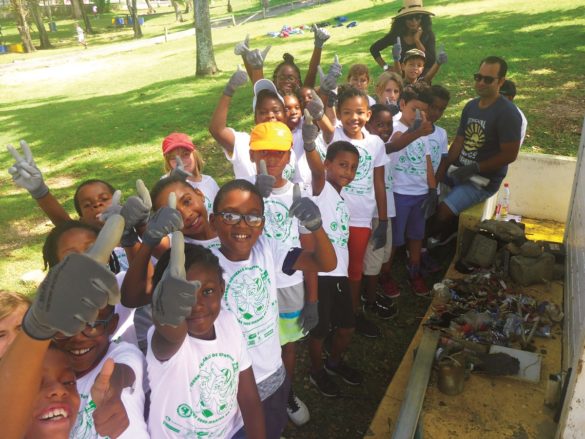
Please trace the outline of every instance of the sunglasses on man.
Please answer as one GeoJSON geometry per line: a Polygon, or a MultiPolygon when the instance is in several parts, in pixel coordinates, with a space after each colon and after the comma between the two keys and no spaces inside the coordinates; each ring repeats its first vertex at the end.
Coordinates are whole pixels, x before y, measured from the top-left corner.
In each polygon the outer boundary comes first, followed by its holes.
{"type": "Polygon", "coordinates": [[[489,85],[492,84],[495,80],[499,79],[499,77],[485,76],[478,73],[477,73],[473,75],[473,77],[476,82],[481,82],[482,80],[485,84],[489,85]]]}

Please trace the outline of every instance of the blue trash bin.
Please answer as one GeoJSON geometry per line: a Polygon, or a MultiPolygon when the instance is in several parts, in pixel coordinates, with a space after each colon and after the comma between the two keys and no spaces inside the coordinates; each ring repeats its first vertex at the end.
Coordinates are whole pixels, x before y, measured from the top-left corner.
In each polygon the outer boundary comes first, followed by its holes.
{"type": "Polygon", "coordinates": [[[50,32],[57,32],[57,27],[55,22],[49,22],[49,26],[50,32]]]}
{"type": "Polygon", "coordinates": [[[138,17],[138,21],[140,25],[144,25],[145,19],[144,21],[144,17],[138,17]]]}

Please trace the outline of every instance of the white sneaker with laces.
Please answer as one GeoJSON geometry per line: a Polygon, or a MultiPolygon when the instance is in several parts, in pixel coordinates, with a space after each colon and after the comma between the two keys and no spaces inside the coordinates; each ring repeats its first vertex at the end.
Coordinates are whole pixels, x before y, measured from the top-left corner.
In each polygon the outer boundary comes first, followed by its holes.
{"type": "Polygon", "coordinates": [[[287,409],[287,413],[291,421],[297,426],[301,426],[307,423],[310,419],[310,415],[309,411],[307,407],[294,393],[291,388],[288,399],[287,409]]]}

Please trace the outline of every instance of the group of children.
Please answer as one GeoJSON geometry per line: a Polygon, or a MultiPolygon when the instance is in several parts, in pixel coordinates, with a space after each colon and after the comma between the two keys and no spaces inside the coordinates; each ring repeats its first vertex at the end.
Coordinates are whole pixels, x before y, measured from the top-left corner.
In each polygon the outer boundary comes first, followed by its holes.
{"type": "Polygon", "coordinates": [[[298,426],[309,421],[309,410],[291,388],[298,341],[308,336],[311,383],[327,398],[341,394],[335,375],[350,385],[361,385],[363,375],[344,360],[354,332],[377,338],[381,332],[367,315],[388,319],[396,316],[399,289],[391,274],[396,248],[407,245],[409,278],[413,293],[422,297],[430,293],[423,277],[438,268],[424,250],[425,223],[436,207],[438,196],[435,174],[447,151],[447,133],[436,124],[449,102],[449,91],[409,76],[407,55],[404,66],[405,77],[387,70],[375,82],[375,96],[368,96],[370,77],[366,65],[352,65],[345,84],[338,84],[342,69],[337,57],[326,75],[319,66],[322,48],[329,35],[315,27],[315,45],[304,83],[293,57],[287,54],[275,70],[272,81],[263,78],[264,52],[249,47],[248,39],[236,46],[247,71],[238,69],[229,80],[209,123],[209,130],[233,166],[235,179],[219,187],[213,178],[202,173],[204,160],[188,135],[173,132],[161,142],[166,174],[148,190],[139,179],[135,193],[122,202],[120,192],[101,179],[81,182],[73,197],[79,220],[73,220],[51,194],[26,142],[21,142],[22,154],[10,147],[16,163],[9,170],[16,185],[26,188],[55,225],[46,240],[42,253],[49,273],[32,302],[8,292],[0,293],[0,417],[12,420],[8,438],[179,437],[236,438],[279,438],[289,418],[298,426]],[[249,133],[228,128],[228,110],[236,90],[251,78],[254,85],[253,113],[255,125],[249,133]],[[30,361],[26,350],[37,352],[25,376],[7,390],[3,384],[16,377],[19,364],[30,361]],[[330,335],[331,343],[324,357],[324,339],[330,335]],[[18,393],[19,403],[11,405],[5,402],[18,393]],[[314,88],[317,72],[320,76],[320,87],[314,88]]]}

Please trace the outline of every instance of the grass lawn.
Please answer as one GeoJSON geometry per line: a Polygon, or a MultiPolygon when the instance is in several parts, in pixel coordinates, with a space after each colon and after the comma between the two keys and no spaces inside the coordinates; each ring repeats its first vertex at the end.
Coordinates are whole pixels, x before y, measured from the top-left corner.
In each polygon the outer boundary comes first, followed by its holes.
{"type": "MultiPolygon", "coordinates": [[[[270,73],[285,51],[292,52],[305,72],[312,47],[312,34],[276,39],[265,36],[266,32],[279,29],[283,24],[296,25],[328,20],[343,14],[360,24],[354,28],[329,28],[332,37],[325,47],[322,64],[329,64],[334,54],[339,54],[345,70],[355,61],[369,64],[373,77],[380,73],[368,51],[369,45],[386,31],[399,2],[360,6],[350,1],[336,1],[324,5],[297,10],[282,17],[247,23],[241,27],[214,29],[214,40],[218,65],[223,72],[212,78],[194,78],[195,46],[191,37],[120,53],[92,55],[93,49],[75,48],[70,57],[46,57],[53,52],[39,51],[34,64],[21,55],[24,60],[1,69],[3,92],[0,96],[0,144],[15,143],[22,137],[31,143],[37,161],[54,193],[72,211],[71,197],[77,182],[90,177],[105,178],[129,195],[138,176],[151,185],[163,171],[159,144],[165,135],[174,130],[184,131],[193,136],[207,160],[206,172],[222,183],[229,178],[231,168],[205,129],[218,97],[238,60],[231,48],[249,32],[255,48],[273,44],[265,68],[270,73]]],[[[524,151],[575,155],[585,106],[585,90],[580,86],[585,65],[585,2],[559,0],[553,5],[525,0],[509,2],[503,0],[450,2],[439,0],[427,2],[435,13],[434,28],[438,43],[445,43],[450,60],[435,79],[452,91],[452,101],[441,123],[453,136],[463,104],[474,95],[471,78],[481,57],[491,54],[503,55],[510,64],[510,76],[518,85],[517,103],[530,121],[524,151]]],[[[28,287],[17,281],[22,273],[41,267],[40,249],[49,224],[25,192],[13,186],[8,174],[4,171],[0,191],[2,199],[0,243],[0,275],[4,288],[26,292],[28,287]]],[[[251,86],[238,92],[230,113],[230,123],[235,129],[248,130],[253,122],[250,113],[251,86]]],[[[0,168],[6,170],[13,161],[4,150],[0,154],[0,168]]]]}

